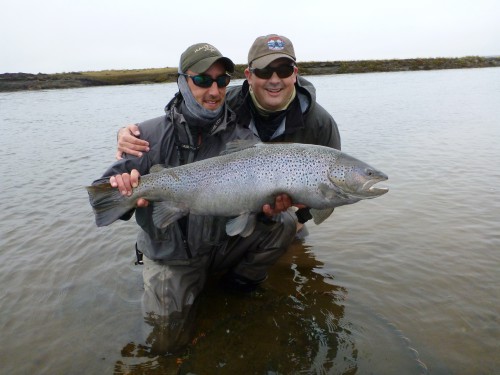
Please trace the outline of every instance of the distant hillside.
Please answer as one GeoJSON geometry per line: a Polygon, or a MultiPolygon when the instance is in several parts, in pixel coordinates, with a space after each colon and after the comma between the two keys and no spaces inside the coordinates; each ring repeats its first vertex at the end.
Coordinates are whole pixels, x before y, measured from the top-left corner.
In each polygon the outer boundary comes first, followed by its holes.
{"type": "MultiPolygon", "coordinates": [[[[177,75],[177,68],[166,68],[131,70],[112,70],[89,72],[79,72],[48,74],[8,73],[0,74],[0,92],[47,89],[72,88],[111,85],[121,85],[145,83],[175,82],[177,75]]],[[[424,58],[393,60],[332,61],[320,62],[298,62],[300,75],[320,75],[354,73],[406,71],[471,68],[500,67],[500,56],[486,57],[471,56],[458,58],[424,58]]],[[[234,78],[244,78],[245,64],[238,64],[233,75],[234,78]]]]}

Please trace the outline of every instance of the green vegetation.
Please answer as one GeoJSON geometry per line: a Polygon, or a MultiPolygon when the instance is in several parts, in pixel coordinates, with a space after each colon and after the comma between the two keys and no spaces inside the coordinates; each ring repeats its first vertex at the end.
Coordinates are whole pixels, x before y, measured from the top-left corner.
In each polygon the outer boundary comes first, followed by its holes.
{"type": "Polygon", "coordinates": [[[500,66],[500,57],[485,57],[469,56],[471,57],[453,58],[426,58],[391,60],[364,60],[360,61],[316,62],[304,62],[298,64],[302,75],[311,74],[336,74],[357,73],[380,72],[405,71],[431,70],[446,69],[476,68],[485,67],[496,67],[500,66]]]}
{"type": "MultiPolygon", "coordinates": [[[[48,74],[6,73],[0,75],[0,92],[4,91],[35,90],[40,89],[84,87],[108,85],[121,85],[147,83],[175,82],[177,75],[177,68],[168,68],[162,68],[127,70],[113,70],[48,74]]],[[[486,57],[470,56],[459,58],[424,58],[393,60],[332,61],[320,62],[299,62],[298,66],[301,75],[316,75],[379,72],[426,70],[494,67],[500,67],[500,57],[486,57]]],[[[237,64],[233,76],[235,78],[244,78],[245,64],[237,64]]]]}
{"type": "MultiPolygon", "coordinates": [[[[75,74],[80,74],[86,79],[92,82],[98,83],[98,82],[104,85],[118,85],[144,83],[151,83],[172,82],[176,80],[177,74],[177,68],[155,68],[153,69],[123,70],[116,70],[94,71],[77,73],[75,74]]],[[[70,76],[75,73],[66,73],[70,76]]]]}

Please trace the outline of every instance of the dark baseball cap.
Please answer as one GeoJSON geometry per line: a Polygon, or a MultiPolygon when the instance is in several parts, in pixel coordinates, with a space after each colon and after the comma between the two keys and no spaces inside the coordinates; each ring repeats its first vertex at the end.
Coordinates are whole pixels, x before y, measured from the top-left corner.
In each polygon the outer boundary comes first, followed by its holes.
{"type": "Polygon", "coordinates": [[[254,68],[262,69],[269,65],[273,61],[280,58],[287,58],[295,62],[296,60],[293,45],[288,38],[275,34],[270,34],[265,36],[261,36],[256,39],[250,49],[248,55],[248,65],[254,68]]]}
{"type": "Polygon", "coordinates": [[[188,69],[198,74],[202,73],[209,69],[215,62],[220,61],[225,67],[226,71],[231,73],[234,72],[234,63],[228,58],[223,56],[217,48],[207,43],[198,43],[189,47],[182,53],[180,61],[180,69],[184,74],[188,69]]]}

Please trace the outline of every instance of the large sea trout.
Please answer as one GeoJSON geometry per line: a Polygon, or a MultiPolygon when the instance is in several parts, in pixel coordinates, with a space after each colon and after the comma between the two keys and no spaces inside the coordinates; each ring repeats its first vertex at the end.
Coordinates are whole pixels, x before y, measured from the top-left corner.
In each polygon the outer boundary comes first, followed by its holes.
{"type": "Polygon", "coordinates": [[[335,207],[354,203],[364,199],[374,198],[384,194],[389,190],[372,186],[388,178],[385,174],[361,161],[335,149],[322,146],[303,144],[257,144],[238,151],[177,167],[163,169],[158,172],[141,176],[139,184],[133,191],[131,196],[124,196],[107,182],[87,187],[90,203],[94,210],[97,226],[105,226],[112,223],[134,208],[138,199],[143,198],[154,202],[153,221],[157,227],[162,228],[189,214],[233,217],[227,222],[226,231],[228,235],[248,236],[254,231],[257,213],[261,212],[263,204],[272,204],[276,195],[286,192],[295,204],[302,204],[310,208],[315,223],[319,224],[329,217],[335,207]]]}

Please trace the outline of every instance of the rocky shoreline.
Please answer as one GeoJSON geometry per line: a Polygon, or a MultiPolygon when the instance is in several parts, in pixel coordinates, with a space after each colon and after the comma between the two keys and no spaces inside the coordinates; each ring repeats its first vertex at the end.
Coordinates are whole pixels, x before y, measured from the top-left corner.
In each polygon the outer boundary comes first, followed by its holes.
{"type": "MultiPolygon", "coordinates": [[[[27,90],[37,90],[87,87],[109,85],[121,85],[145,83],[175,82],[177,68],[159,68],[157,69],[125,70],[114,70],[94,72],[79,72],[48,74],[10,73],[0,74],[0,92],[9,92],[27,90]]],[[[426,58],[391,60],[334,61],[318,62],[299,62],[298,65],[301,75],[320,75],[377,72],[412,71],[425,70],[500,67],[500,56],[486,57],[471,56],[459,58],[426,58]]],[[[245,64],[238,64],[233,75],[234,78],[244,78],[245,64]]]]}

